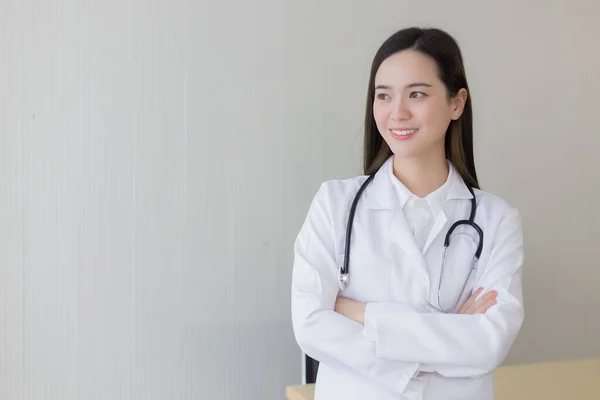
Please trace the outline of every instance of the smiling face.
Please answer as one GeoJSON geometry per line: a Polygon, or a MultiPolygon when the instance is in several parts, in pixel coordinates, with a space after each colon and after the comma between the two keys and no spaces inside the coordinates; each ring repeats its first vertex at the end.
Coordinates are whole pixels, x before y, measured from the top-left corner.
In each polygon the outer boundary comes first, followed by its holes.
{"type": "Polygon", "coordinates": [[[405,158],[416,158],[445,157],[445,133],[451,121],[460,117],[465,103],[467,94],[465,89],[461,89],[455,97],[449,98],[447,88],[440,79],[436,63],[432,58],[420,52],[412,50],[405,50],[394,54],[383,61],[375,76],[375,93],[373,105],[373,113],[376,125],[380,133],[396,157],[405,158]]]}

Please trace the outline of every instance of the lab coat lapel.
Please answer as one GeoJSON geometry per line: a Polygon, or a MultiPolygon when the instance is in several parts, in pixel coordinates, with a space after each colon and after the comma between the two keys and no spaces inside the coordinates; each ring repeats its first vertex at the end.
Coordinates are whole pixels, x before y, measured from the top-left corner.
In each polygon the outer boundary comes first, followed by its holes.
{"type": "Polygon", "coordinates": [[[390,229],[390,239],[394,244],[399,246],[406,254],[417,259],[424,264],[425,262],[421,252],[417,245],[416,241],[408,225],[408,223],[401,207],[396,207],[393,212],[390,229]]]}
{"type": "Polygon", "coordinates": [[[425,269],[425,261],[422,253],[418,247],[415,239],[411,232],[401,206],[398,204],[396,195],[388,174],[392,158],[389,158],[376,174],[372,183],[372,189],[364,192],[365,199],[364,206],[371,209],[388,210],[392,212],[392,217],[390,223],[389,234],[390,246],[397,247],[404,253],[410,256],[416,261],[425,269]]]}
{"type": "Polygon", "coordinates": [[[430,246],[437,237],[443,230],[447,223],[448,219],[443,209],[436,218],[427,239],[423,249],[423,254],[425,254],[430,246]]]}
{"type": "Polygon", "coordinates": [[[450,187],[443,208],[435,220],[432,228],[424,246],[423,255],[442,232],[447,232],[450,227],[445,228],[448,222],[448,215],[454,214],[450,207],[454,205],[454,208],[458,203],[453,202],[453,200],[470,199],[473,197],[460,175],[453,165],[450,163],[449,165],[452,170],[451,173],[451,178],[450,187]]]}

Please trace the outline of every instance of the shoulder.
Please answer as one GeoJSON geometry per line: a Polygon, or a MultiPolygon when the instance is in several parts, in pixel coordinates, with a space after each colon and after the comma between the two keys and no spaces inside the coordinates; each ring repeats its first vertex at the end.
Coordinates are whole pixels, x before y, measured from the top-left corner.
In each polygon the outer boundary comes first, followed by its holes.
{"type": "Polygon", "coordinates": [[[474,191],[478,204],[485,208],[498,212],[502,214],[514,211],[517,211],[517,209],[505,199],[499,196],[489,192],[479,189],[474,189],[474,191]]]}
{"type": "Polygon", "coordinates": [[[356,194],[360,187],[368,177],[366,174],[346,179],[333,179],[322,182],[317,192],[313,200],[325,205],[338,204],[345,199],[352,199],[356,194]]]}
{"type": "Polygon", "coordinates": [[[474,191],[477,201],[477,212],[488,221],[494,224],[508,226],[512,230],[521,230],[522,226],[521,216],[519,210],[505,199],[499,196],[483,190],[475,189],[474,191]]]}
{"type": "Polygon", "coordinates": [[[337,237],[336,233],[338,228],[345,225],[348,210],[353,199],[361,185],[369,176],[357,176],[357,177],[346,179],[335,179],[324,181],[320,184],[310,203],[308,211],[297,238],[298,243],[309,240],[307,239],[312,236],[327,237],[337,237]]]}

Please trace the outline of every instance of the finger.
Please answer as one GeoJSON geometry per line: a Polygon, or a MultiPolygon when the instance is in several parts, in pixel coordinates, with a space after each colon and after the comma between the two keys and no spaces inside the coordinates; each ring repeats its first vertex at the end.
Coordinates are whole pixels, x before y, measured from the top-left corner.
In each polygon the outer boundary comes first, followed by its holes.
{"type": "Polygon", "coordinates": [[[484,304],[491,300],[495,299],[497,295],[497,291],[491,291],[482,296],[475,302],[474,307],[476,309],[483,304],[484,304]]]}
{"type": "Polygon", "coordinates": [[[483,289],[481,286],[479,289],[470,296],[460,309],[458,313],[466,313],[466,312],[474,303],[478,295],[480,294],[483,289]]]}
{"type": "Polygon", "coordinates": [[[494,305],[496,304],[496,299],[492,299],[494,300],[490,300],[476,310],[474,313],[484,313],[490,308],[494,305]]]}
{"type": "Polygon", "coordinates": [[[463,308],[464,313],[469,314],[471,314],[484,303],[488,300],[489,293],[486,294],[479,298],[480,299],[477,298],[483,290],[483,288],[481,288],[473,294],[465,303],[464,310],[463,308]]]}
{"type": "Polygon", "coordinates": [[[477,309],[474,313],[476,314],[478,313],[483,314],[487,312],[490,308],[496,304],[497,304],[497,300],[493,299],[495,300],[491,300],[481,307],[477,309]]]}
{"type": "Polygon", "coordinates": [[[497,291],[493,291],[489,292],[484,295],[479,299],[471,306],[469,311],[472,313],[476,313],[480,308],[486,306],[490,301],[495,300],[497,295],[497,291]]]}
{"type": "Polygon", "coordinates": [[[482,296],[468,307],[465,311],[466,314],[473,314],[477,312],[477,310],[484,306],[490,301],[495,299],[497,294],[497,292],[495,291],[491,291],[482,296]]]}

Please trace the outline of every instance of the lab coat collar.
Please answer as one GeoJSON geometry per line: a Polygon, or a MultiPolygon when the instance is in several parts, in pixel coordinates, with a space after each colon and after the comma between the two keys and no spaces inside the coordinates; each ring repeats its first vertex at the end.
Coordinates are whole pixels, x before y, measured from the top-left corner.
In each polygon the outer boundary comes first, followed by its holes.
{"type": "MultiPolygon", "coordinates": [[[[364,200],[364,207],[371,209],[386,209],[391,210],[399,206],[403,208],[410,196],[399,196],[396,194],[392,179],[390,179],[390,172],[393,176],[392,168],[393,156],[390,156],[378,171],[372,181],[370,190],[365,190],[363,194],[364,200]],[[401,204],[397,204],[400,197],[401,204]]],[[[473,197],[471,193],[458,172],[451,162],[448,161],[449,171],[449,175],[447,184],[449,184],[446,201],[456,199],[470,199],[473,197]]]]}

